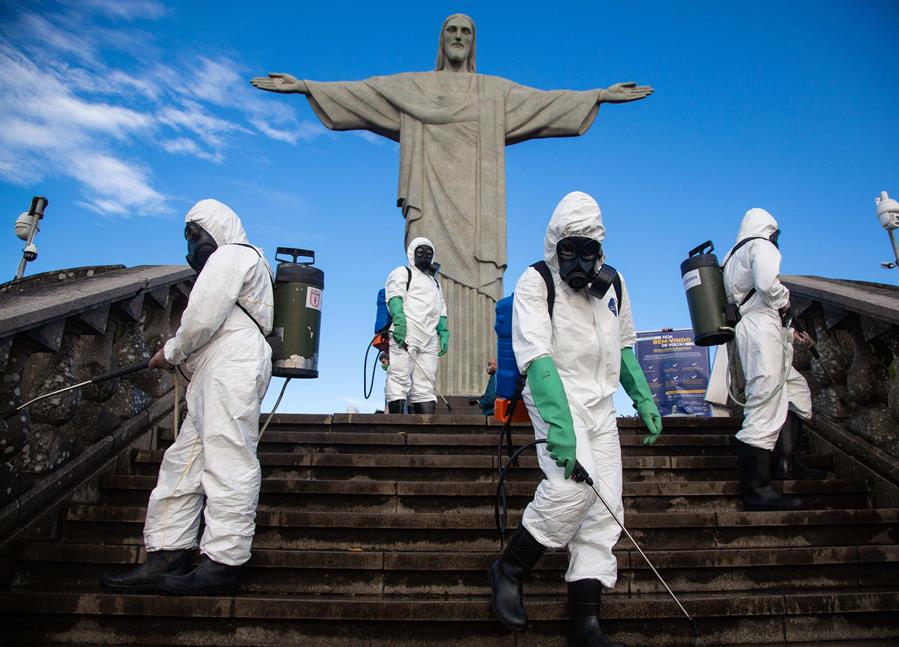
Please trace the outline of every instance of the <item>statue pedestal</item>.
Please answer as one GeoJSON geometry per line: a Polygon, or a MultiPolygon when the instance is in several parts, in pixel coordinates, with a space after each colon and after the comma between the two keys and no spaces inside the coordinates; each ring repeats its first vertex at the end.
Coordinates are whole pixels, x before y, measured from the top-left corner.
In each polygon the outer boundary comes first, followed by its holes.
{"type": "Polygon", "coordinates": [[[494,330],[496,301],[472,288],[467,287],[446,277],[440,276],[441,288],[447,307],[450,336],[448,353],[438,360],[437,387],[445,397],[456,396],[467,398],[474,393],[477,399],[483,393],[489,378],[486,371],[488,361],[496,357],[496,334],[494,330]]]}

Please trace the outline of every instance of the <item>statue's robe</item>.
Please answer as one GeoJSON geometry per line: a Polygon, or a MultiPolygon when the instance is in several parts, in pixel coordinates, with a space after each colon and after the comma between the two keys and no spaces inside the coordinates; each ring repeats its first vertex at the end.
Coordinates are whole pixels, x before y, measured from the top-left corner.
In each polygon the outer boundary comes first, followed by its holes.
{"type": "Polygon", "coordinates": [[[483,391],[486,361],[495,355],[494,306],[502,294],[502,276],[506,267],[505,146],[535,138],[577,136],[589,129],[598,111],[599,91],[543,91],[522,86],[495,76],[455,72],[401,73],[354,82],[306,82],[310,105],[323,124],[332,130],[367,130],[400,142],[400,171],[397,203],[406,219],[405,243],[421,235],[435,243],[436,259],[440,263],[451,334],[450,352],[441,363],[439,378],[445,395],[474,395],[483,391]]]}

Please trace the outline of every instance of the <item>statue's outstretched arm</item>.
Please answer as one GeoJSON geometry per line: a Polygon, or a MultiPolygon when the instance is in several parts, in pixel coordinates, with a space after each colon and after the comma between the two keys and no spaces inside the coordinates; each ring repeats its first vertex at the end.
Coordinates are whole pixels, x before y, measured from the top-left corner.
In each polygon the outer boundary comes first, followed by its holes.
{"type": "Polygon", "coordinates": [[[642,85],[638,86],[636,82],[615,83],[606,89],[601,89],[598,103],[622,103],[634,101],[646,98],[653,93],[653,88],[648,85],[642,85]]]}
{"type": "Polygon", "coordinates": [[[269,73],[267,77],[254,77],[249,82],[256,88],[267,91],[281,93],[291,93],[308,94],[308,88],[305,81],[296,78],[290,74],[282,73],[269,73]]]}

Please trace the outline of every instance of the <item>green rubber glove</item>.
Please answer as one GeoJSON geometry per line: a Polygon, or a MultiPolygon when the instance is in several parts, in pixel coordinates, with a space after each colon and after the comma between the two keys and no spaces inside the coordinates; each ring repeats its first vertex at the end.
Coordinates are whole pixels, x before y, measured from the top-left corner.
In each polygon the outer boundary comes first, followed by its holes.
{"type": "Polygon", "coordinates": [[[644,374],[631,347],[621,348],[620,382],[625,391],[632,400],[636,409],[648,429],[648,435],[643,441],[644,446],[654,444],[662,433],[662,420],[657,407],[652,396],[644,374]]]}
{"type": "Polygon", "coordinates": [[[438,357],[443,356],[448,351],[448,343],[450,335],[450,331],[447,327],[447,317],[440,317],[436,328],[439,339],[439,348],[438,357]]]}
{"type": "Polygon", "coordinates": [[[527,382],[530,387],[532,397],[540,415],[549,425],[547,437],[547,448],[558,466],[565,468],[565,479],[570,478],[576,462],[576,439],[573,427],[573,421],[562,381],[551,357],[543,356],[532,361],[527,371],[527,382]]]}
{"type": "Polygon", "coordinates": [[[402,297],[396,296],[389,300],[388,305],[388,309],[392,318],[393,324],[393,335],[394,339],[398,345],[403,346],[407,332],[407,323],[404,311],[402,297]]]}

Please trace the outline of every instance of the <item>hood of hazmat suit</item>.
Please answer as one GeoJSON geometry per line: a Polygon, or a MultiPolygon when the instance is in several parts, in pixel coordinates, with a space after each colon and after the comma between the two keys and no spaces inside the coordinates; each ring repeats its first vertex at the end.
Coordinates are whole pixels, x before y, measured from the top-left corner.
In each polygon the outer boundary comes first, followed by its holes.
{"type": "Polygon", "coordinates": [[[769,238],[778,228],[778,224],[774,217],[764,209],[758,208],[754,208],[749,210],[744,214],[736,240],[736,244],[750,237],[760,237],[769,238]]]}
{"type": "Polygon", "coordinates": [[[555,208],[546,231],[544,243],[544,260],[552,271],[558,275],[559,267],[557,255],[557,244],[561,239],[571,236],[581,236],[593,239],[601,243],[605,237],[605,230],[599,205],[591,196],[582,192],[572,192],[565,196],[555,208]]]}
{"type": "Polygon", "coordinates": [[[214,237],[218,246],[197,276],[177,332],[163,347],[166,359],[191,378],[186,394],[188,413],[174,444],[167,450],[148,507],[144,535],[147,550],[170,550],[195,547],[204,493],[206,498],[205,529],[200,546],[201,552],[216,562],[237,566],[249,560],[261,475],[256,453],[260,406],[271,376],[271,350],[260,329],[270,332],[273,319],[273,292],[270,271],[259,249],[237,245],[248,241],[240,220],[230,208],[215,200],[201,200],[188,212],[186,222],[196,222],[214,237]],[[250,314],[237,307],[239,302],[250,314]]]}
{"type": "Polygon", "coordinates": [[[447,317],[447,310],[440,287],[435,277],[415,267],[415,249],[421,245],[430,246],[434,251],[433,263],[438,261],[438,250],[428,238],[418,237],[410,242],[407,248],[407,265],[398,267],[389,274],[385,286],[385,295],[388,302],[395,297],[401,297],[407,322],[407,330],[406,343],[413,348],[421,349],[429,345],[437,335],[436,329],[440,317],[447,317]]]}
{"type": "Polygon", "coordinates": [[[243,244],[249,244],[245,230],[237,214],[225,204],[217,200],[211,199],[205,199],[196,203],[186,214],[185,223],[195,222],[206,230],[213,238],[218,246],[238,243],[243,244]]]}
{"type": "Polygon", "coordinates": [[[437,251],[429,239],[422,237],[417,237],[411,241],[407,249],[408,266],[413,269],[417,269],[415,262],[415,250],[420,246],[426,246],[431,248],[434,252],[432,263],[437,262],[437,251]]]}

